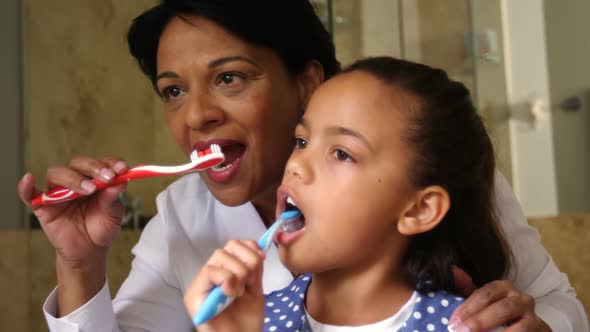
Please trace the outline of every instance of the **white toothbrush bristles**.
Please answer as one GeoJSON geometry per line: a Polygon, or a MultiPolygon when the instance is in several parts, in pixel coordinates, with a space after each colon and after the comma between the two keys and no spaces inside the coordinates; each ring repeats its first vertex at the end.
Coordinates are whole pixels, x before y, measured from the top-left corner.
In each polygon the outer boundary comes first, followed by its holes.
{"type": "MultiPolygon", "coordinates": [[[[210,153],[203,155],[203,157],[212,154],[221,153],[221,147],[217,144],[212,144],[209,148],[210,153]]],[[[190,159],[192,163],[193,162],[197,161],[200,157],[198,156],[198,152],[197,150],[193,150],[190,155],[190,159]]]]}
{"type": "Polygon", "coordinates": [[[196,150],[193,150],[190,155],[190,160],[191,162],[195,162],[199,157],[198,158],[198,154],[196,150]]]}

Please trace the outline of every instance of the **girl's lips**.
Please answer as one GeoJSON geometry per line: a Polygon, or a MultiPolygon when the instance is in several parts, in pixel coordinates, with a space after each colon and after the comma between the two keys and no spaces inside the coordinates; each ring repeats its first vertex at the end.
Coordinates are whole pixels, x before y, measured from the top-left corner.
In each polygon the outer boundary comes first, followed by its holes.
{"type": "Polygon", "coordinates": [[[278,232],[275,238],[275,241],[277,245],[282,246],[288,246],[294,242],[305,233],[306,228],[304,225],[304,227],[296,231],[287,233],[288,232],[278,231],[278,232]]]}

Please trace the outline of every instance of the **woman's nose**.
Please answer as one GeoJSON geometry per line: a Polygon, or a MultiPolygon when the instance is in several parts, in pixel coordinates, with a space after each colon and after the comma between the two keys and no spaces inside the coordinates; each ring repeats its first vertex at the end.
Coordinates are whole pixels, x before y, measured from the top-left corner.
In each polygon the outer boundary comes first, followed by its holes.
{"type": "Polygon", "coordinates": [[[214,98],[205,94],[200,94],[191,99],[185,110],[185,120],[188,127],[197,130],[204,130],[218,126],[224,122],[225,118],[224,111],[215,102],[214,98]]]}

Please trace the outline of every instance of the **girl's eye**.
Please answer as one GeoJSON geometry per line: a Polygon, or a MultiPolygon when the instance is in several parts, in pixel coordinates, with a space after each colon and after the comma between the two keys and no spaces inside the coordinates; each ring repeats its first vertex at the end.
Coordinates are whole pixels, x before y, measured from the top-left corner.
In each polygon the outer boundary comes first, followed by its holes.
{"type": "Polygon", "coordinates": [[[168,87],[163,90],[162,95],[165,100],[168,100],[176,98],[180,96],[183,92],[179,87],[175,86],[170,86],[172,87],[168,87]]]}
{"type": "Polygon", "coordinates": [[[347,153],[344,151],[340,149],[335,149],[333,153],[335,158],[338,160],[343,161],[354,161],[352,157],[347,153]]]}
{"type": "Polygon", "coordinates": [[[302,149],[306,147],[307,143],[307,141],[302,138],[300,138],[296,137],[295,139],[294,137],[295,149],[302,149]]]}

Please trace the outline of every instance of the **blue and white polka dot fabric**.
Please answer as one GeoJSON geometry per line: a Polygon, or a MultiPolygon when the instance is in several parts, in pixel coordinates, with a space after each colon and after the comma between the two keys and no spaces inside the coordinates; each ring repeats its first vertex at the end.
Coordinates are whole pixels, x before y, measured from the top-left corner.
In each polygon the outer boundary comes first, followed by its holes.
{"type": "MultiPolygon", "coordinates": [[[[306,332],[311,331],[304,309],[304,299],[307,288],[311,281],[311,275],[304,274],[293,281],[288,287],[268,294],[265,298],[265,308],[264,331],[291,332],[306,332]]],[[[450,317],[455,309],[463,302],[463,298],[457,297],[447,293],[439,292],[418,293],[410,316],[397,332],[417,332],[448,331],[447,327],[450,317]]]]}

